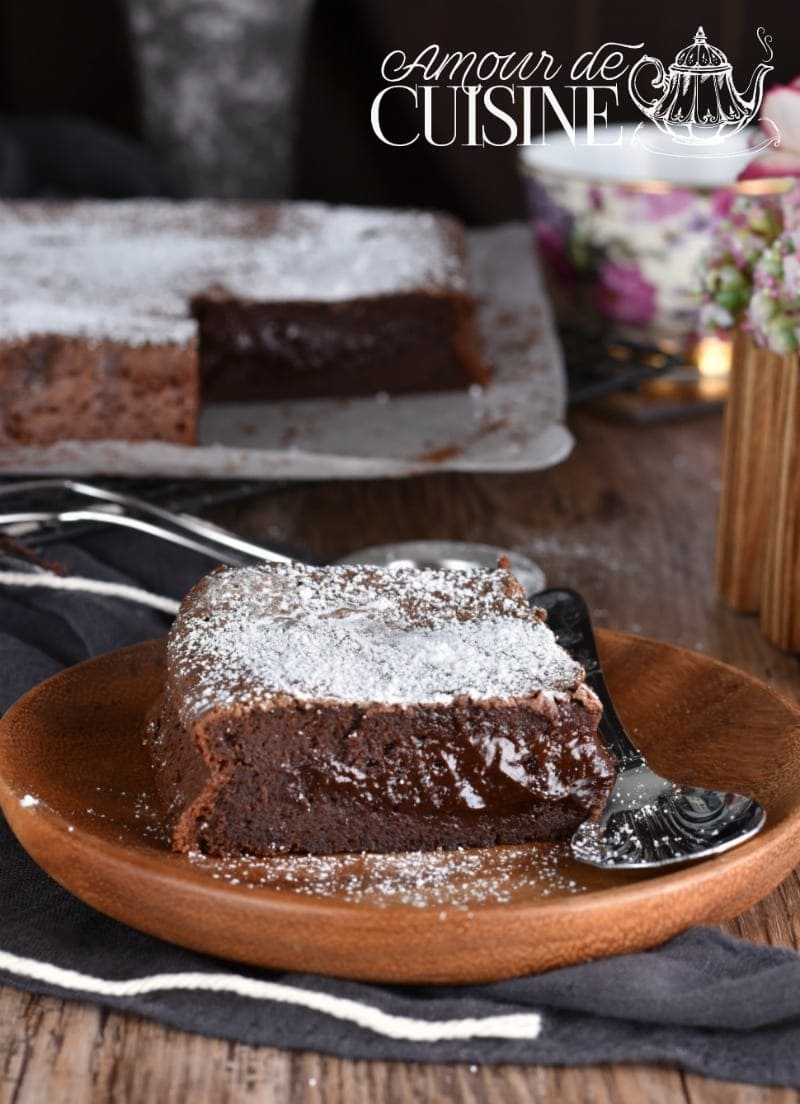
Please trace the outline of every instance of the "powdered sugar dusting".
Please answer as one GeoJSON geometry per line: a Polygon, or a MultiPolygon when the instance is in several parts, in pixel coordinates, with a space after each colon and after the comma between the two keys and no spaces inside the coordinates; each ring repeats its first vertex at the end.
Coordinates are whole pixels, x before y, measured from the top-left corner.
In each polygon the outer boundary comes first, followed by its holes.
{"type": "Polygon", "coordinates": [[[557,644],[551,631],[530,609],[517,583],[506,571],[445,571],[343,566],[323,568],[296,564],[221,570],[202,581],[183,604],[170,635],[168,648],[171,677],[179,679],[185,719],[190,721],[216,705],[267,703],[281,694],[309,703],[323,700],[394,705],[449,703],[460,697],[481,701],[571,692],[582,679],[582,670],[557,644]]]}
{"type": "Polygon", "coordinates": [[[23,338],[40,333],[122,341],[129,344],[183,343],[193,338],[197,326],[190,316],[190,299],[214,288],[244,299],[271,301],[336,301],[423,289],[433,291],[467,291],[463,258],[453,245],[454,223],[433,214],[311,204],[236,205],[210,201],[137,201],[70,204],[16,203],[0,204],[0,337],[23,338]]]}
{"type": "Polygon", "coordinates": [[[261,889],[351,904],[439,909],[439,920],[446,922],[450,909],[467,910],[472,907],[583,893],[588,887],[577,879],[567,844],[538,844],[497,847],[488,849],[329,856],[275,856],[264,860],[250,857],[214,859],[197,852],[189,855],[190,861],[216,881],[253,890],[261,889]]]}

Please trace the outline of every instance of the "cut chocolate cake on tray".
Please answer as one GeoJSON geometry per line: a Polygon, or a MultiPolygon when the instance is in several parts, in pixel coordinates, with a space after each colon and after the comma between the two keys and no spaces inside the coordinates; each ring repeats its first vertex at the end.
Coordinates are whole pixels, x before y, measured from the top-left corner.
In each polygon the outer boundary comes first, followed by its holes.
{"type": "Polygon", "coordinates": [[[520,584],[506,570],[465,572],[347,566],[323,568],[294,565],[219,569],[200,582],[185,599],[168,638],[165,689],[147,736],[157,784],[176,851],[212,854],[421,850],[564,838],[603,804],[614,779],[614,767],[596,731],[602,707],[583,681],[583,671],[558,645],[541,612],[530,609],[520,584]]]}
{"type": "Polygon", "coordinates": [[[450,218],[432,213],[329,206],[307,203],[237,204],[209,201],[125,201],[66,204],[26,202],[0,204],[0,444],[46,443],[63,438],[163,439],[188,444],[194,440],[199,388],[201,401],[277,399],[452,389],[487,380],[479,354],[466,270],[463,228],[450,218]]]}
{"type": "Polygon", "coordinates": [[[448,390],[486,382],[488,375],[480,359],[466,264],[464,228],[452,218],[435,213],[299,204],[238,208],[240,259],[217,267],[214,277],[200,286],[191,306],[199,324],[201,389],[209,401],[296,398],[448,390]]]}

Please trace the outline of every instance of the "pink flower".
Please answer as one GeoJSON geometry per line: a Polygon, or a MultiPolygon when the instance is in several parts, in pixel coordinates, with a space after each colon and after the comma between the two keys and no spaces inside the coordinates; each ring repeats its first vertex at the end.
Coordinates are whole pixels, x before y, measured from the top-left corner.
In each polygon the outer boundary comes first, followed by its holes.
{"type": "Polygon", "coordinates": [[[785,150],[791,150],[800,155],[800,78],[796,78],[790,85],[783,86],[779,85],[771,88],[764,98],[762,106],[762,115],[773,123],[779,132],[781,147],[785,150]]]}
{"type": "Polygon", "coordinates": [[[568,252],[565,239],[546,221],[541,220],[536,223],[536,232],[538,244],[546,263],[558,280],[564,283],[572,282],[576,275],[576,268],[568,252]]]}
{"type": "Polygon", "coordinates": [[[743,181],[769,178],[770,179],[786,177],[800,177],[800,153],[790,149],[779,149],[769,151],[754,159],[742,170],[737,179],[743,181]]]}
{"type": "Polygon", "coordinates": [[[771,88],[763,99],[761,124],[764,131],[771,137],[776,128],[780,139],[780,149],[772,149],[750,162],[739,176],[740,180],[782,177],[800,177],[800,76],[790,84],[771,88]]]}
{"type": "Polygon", "coordinates": [[[652,321],[656,310],[656,288],[646,280],[635,265],[606,262],[600,268],[598,281],[593,290],[600,309],[613,320],[622,324],[643,325],[652,321]]]}
{"type": "Polygon", "coordinates": [[[784,230],[795,235],[800,235],[800,180],[786,192],[781,195],[779,200],[781,216],[784,230]]]}
{"type": "Polygon", "coordinates": [[[730,214],[735,194],[733,190],[728,188],[716,190],[712,196],[712,217],[716,219],[727,218],[730,214]]]}

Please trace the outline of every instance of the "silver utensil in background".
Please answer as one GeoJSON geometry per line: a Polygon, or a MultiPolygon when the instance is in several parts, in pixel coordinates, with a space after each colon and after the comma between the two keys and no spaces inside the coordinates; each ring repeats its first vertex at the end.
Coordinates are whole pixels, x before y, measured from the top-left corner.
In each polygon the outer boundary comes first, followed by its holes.
{"type": "MultiPolygon", "coordinates": [[[[45,509],[11,511],[0,515],[0,526],[11,535],[23,539],[44,526],[97,522],[128,528],[160,538],[234,566],[258,562],[290,562],[290,556],[242,538],[204,519],[160,507],[135,496],[82,481],[67,479],[48,479],[9,484],[0,488],[0,498],[41,496],[56,493],[74,500],[91,502],[91,506],[78,505],[45,509]]],[[[470,542],[436,541],[415,541],[374,546],[354,551],[334,561],[343,564],[367,563],[382,566],[409,566],[459,569],[495,567],[500,556],[508,556],[511,567],[529,594],[544,587],[546,577],[540,567],[526,556],[490,545],[470,542]]]]}

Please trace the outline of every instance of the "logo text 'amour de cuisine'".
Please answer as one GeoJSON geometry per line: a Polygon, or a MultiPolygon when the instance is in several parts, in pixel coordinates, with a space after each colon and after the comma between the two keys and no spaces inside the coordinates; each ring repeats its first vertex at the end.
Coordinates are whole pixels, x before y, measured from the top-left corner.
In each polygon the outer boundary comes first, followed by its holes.
{"type": "Polygon", "coordinates": [[[558,125],[575,141],[578,128],[587,128],[586,142],[618,144],[621,137],[608,133],[608,105],[620,103],[618,83],[626,74],[642,45],[611,42],[582,54],[567,71],[548,51],[502,54],[490,51],[480,55],[473,51],[445,52],[432,43],[410,59],[401,49],[388,53],[380,69],[386,84],[373,100],[370,120],[377,138],[390,146],[408,146],[422,140],[432,145],[503,146],[534,143],[558,125]],[[398,115],[406,120],[411,114],[416,125],[399,134],[398,115]],[[552,85],[557,79],[562,84],[558,91],[552,85]],[[446,101],[447,108],[442,112],[440,100],[446,101]]]}

